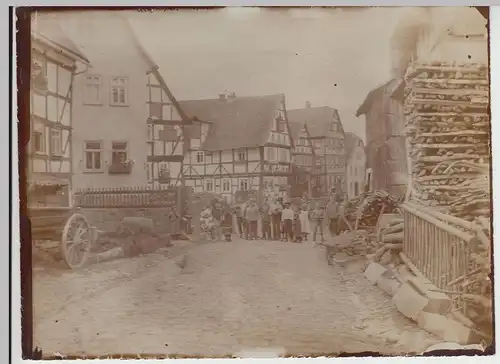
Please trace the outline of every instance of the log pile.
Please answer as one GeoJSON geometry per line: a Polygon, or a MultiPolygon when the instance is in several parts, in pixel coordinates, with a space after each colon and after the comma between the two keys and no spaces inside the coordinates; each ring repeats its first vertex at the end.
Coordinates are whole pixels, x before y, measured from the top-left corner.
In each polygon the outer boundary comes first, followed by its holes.
{"type": "Polygon", "coordinates": [[[357,228],[374,227],[377,223],[378,218],[383,208],[383,213],[392,213],[396,211],[400,202],[398,198],[390,195],[385,191],[380,190],[374,192],[364,193],[348,201],[343,210],[344,217],[351,223],[352,227],[357,228]],[[356,221],[358,222],[356,227],[356,221]]]}
{"type": "Polygon", "coordinates": [[[412,192],[409,198],[414,202],[426,206],[430,206],[447,213],[471,221],[478,216],[489,216],[489,206],[490,202],[489,187],[483,188],[490,170],[483,174],[484,166],[489,166],[490,152],[488,70],[487,66],[475,64],[463,65],[433,63],[431,64],[414,64],[409,71],[412,79],[407,81],[405,107],[407,136],[410,142],[411,184],[412,192]]]}
{"type": "Polygon", "coordinates": [[[376,245],[377,249],[375,250],[374,254],[369,257],[371,262],[377,262],[384,266],[391,264],[396,265],[400,263],[399,253],[403,250],[404,230],[404,222],[398,219],[397,219],[390,222],[386,227],[382,229],[382,233],[380,238],[376,245]]]}

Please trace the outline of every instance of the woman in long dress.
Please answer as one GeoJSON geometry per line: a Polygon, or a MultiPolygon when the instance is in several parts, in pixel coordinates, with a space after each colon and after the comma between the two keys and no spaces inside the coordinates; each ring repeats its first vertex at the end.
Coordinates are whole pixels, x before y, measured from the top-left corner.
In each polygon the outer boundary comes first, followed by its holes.
{"type": "Polygon", "coordinates": [[[309,215],[308,206],[309,205],[306,204],[302,205],[301,210],[299,216],[301,227],[302,239],[304,242],[308,241],[308,237],[310,233],[310,226],[309,215]]]}

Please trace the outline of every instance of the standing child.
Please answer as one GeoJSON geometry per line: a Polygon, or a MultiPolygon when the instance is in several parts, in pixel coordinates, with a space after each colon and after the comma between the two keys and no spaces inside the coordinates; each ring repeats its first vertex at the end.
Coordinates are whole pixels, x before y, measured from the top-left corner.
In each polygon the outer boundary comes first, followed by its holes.
{"type": "Polygon", "coordinates": [[[236,218],[237,228],[240,238],[243,238],[244,234],[244,218],[242,206],[241,204],[236,204],[233,209],[233,214],[234,214],[236,218]]]}
{"type": "Polygon", "coordinates": [[[232,241],[232,237],[233,219],[231,211],[229,207],[230,206],[226,206],[223,212],[221,224],[222,232],[224,235],[225,241],[230,242],[232,241]]]}
{"type": "Polygon", "coordinates": [[[307,204],[303,204],[305,205],[302,205],[299,217],[301,226],[301,229],[303,241],[308,241],[308,236],[310,233],[309,213],[307,204]]]}

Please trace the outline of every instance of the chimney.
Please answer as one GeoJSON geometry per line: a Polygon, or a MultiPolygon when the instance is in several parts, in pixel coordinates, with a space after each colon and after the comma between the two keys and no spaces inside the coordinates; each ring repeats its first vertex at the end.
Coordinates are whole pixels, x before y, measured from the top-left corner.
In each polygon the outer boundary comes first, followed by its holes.
{"type": "Polygon", "coordinates": [[[219,95],[219,99],[220,101],[224,101],[226,100],[226,96],[225,93],[220,93],[219,95]]]}
{"type": "Polygon", "coordinates": [[[308,108],[312,107],[311,106],[311,102],[310,101],[306,101],[305,107],[308,108]]]}

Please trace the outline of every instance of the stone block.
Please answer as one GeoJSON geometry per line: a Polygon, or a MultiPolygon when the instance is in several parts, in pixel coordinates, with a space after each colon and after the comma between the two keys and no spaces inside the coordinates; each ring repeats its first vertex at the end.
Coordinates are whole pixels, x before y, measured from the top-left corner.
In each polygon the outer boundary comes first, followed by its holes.
{"type": "Polygon", "coordinates": [[[403,283],[397,291],[393,298],[393,302],[396,306],[399,311],[405,316],[415,321],[417,320],[420,314],[429,303],[429,299],[418,292],[416,290],[411,284],[407,283],[403,283]]]}
{"type": "Polygon", "coordinates": [[[429,281],[421,278],[415,277],[409,277],[408,282],[416,287],[418,291],[425,295],[429,300],[428,305],[424,309],[425,312],[442,314],[448,311],[451,305],[451,298],[444,293],[435,291],[434,290],[438,288],[429,281]]]}
{"type": "Polygon", "coordinates": [[[390,296],[393,297],[397,292],[401,286],[401,284],[396,278],[392,277],[388,277],[383,274],[377,282],[377,286],[384,292],[390,296]]]}
{"type": "Polygon", "coordinates": [[[468,344],[471,334],[471,330],[455,320],[439,314],[427,312],[421,312],[417,320],[419,327],[432,334],[448,342],[453,342],[462,345],[468,344]]]}
{"type": "Polygon", "coordinates": [[[379,264],[375,262],[373,262],[369,264],[364,273],[365,277],[373,284],[375,285],[379,279],[386,270],[386,268],[379,264]]]}

